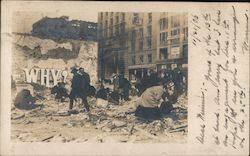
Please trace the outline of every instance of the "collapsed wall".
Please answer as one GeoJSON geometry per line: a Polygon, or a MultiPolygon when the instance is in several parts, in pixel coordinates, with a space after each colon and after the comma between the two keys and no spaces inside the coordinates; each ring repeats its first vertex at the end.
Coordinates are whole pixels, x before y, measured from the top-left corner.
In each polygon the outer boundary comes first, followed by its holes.
{"type": "Polygon", "coordinates": [[[36,37],[28,35],[20,34],[13,34],[12,62],[12,78],[13,82],[17,82],[26,83],[32,81],[39,84],[43,85],[47,84],[46,80],[41,79],[41,74],[46,77],[46,74],[49,78],[49,85],[46,86],[51,88],[54,84],[53,82],[55,78],[59,81],[63,81],[65,75],[66,77],[65,82],[67,86],[70,86],[72,75],[70,72],[73,67],[83,67],[90,76],[92,85],[97,82],[97,43],[92,41],[84,41],[68,39],[53,40],[49,39],[43,39],[36,37]],[[31,80],[27,80],[27,74],[29,75],[31,80]],[[61,76],[59,72],[62,72],[61,76]],[[57,77],[54,76],[57,74],[57,77]]]}

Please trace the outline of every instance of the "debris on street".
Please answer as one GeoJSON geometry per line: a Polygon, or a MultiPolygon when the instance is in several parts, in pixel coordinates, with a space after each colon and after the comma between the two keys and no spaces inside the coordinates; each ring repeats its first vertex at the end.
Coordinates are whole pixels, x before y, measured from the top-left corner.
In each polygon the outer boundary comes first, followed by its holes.
{"type": "Polygon", "coordinates": [[[129,101],[124,102],[118,105],[114,105],[113,103],[109,102],[102,105],[99,100],[98,105],[95,97],[87,98],[90,104],[91,110],[90,112],[82,112],[77,108],[68,113],[68,101],[62,102],[58,102],[53,99],[52,95],[48,94],[45,99],[37,99],[36,104],[43,104],[43,107],[39,107],[27,110],[23,109],[19,109],[13,106],[12,109],[11,119],[12,123],[12,139],[17,141],[32,142],[97,142],[101,143],[106,142],[128,142],[141,143],[150,141],[158,143],[163,142],[172,142],[185,143],[187,136],[187,96],[183,95],[179,96],[177,103],[173,105],[174,107],[170,114],[164,116],[164,118],[160,120],[148,121],[144,121],[135,117],[134,112],[136,107],[135,107],[138,97],[135,96],[129,101]]]}

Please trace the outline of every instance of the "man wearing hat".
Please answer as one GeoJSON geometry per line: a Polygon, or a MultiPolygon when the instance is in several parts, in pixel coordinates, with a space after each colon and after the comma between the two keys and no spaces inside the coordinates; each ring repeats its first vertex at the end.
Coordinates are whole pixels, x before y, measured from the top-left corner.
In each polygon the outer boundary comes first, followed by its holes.
{"type": "Polygon", "coordinates": [[[72,110],[73,106],[74,99],[79,98],[81,98],[85,108],[86,108],[87,111],[89,111],[89,105],[87,100],[88,92],[90,85],[90,78],[88,74],[84,72],[84,70],[83,68],[79,68],[79,70],[77,73],[77,69],[74,68],[71,73],[73,73],[72,86],[71,84],[72,89],[70,95],[70,105],[69,109],[72,110]]]}
{"type": "Polygon", "coordinates": [[[142,94],[139,99],[137,104],[139,105],[136,110],[135,112],[135,116],[146,119],[147,120],[156,120],[161,118],[162,116],[162,114],[168,113],[172,110],[173,106],[172,105],[172,100],[171,102],[167,99],[170,97],[170,93],[172,96],[173,94],[168,92],[173,89],[173,85],[175,85],[171,82],[163,81],[161,84],[161,85],[151,87],[146,89],[142,94]]]}
{"type": "Polygon", "coordinates": [[[76,97],[77,97],[78,90],[77,86],[78,86],[77,82],[78,84],[78,78],[79,80],[78,76],[79,77],[77,68],[73,67],[75,68],[72,68],[71,72],[73,75],[73,77],[71,81],[71,91],[69,96],[70,98],[69,110],[71,110],[73,108],[73,104],[76,97]]]}

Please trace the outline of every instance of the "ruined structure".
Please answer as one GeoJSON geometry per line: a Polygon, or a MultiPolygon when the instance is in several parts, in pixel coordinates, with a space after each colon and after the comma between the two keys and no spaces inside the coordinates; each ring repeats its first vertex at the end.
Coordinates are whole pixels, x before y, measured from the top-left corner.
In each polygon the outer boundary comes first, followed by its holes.
{"type": "Polygon", "coordinates": [[[62,38],[67,39],[84,40],[88,40],[95,41],[97,38],[97,23],[84,21],[76,20],[69,20],[67,16],[63,16],[59,18],[53,18],[45,17],[33,24],[32,29],[32,35],[35,36],[43,38],[61,39],[62,38]]]}
{"type": "Polygon", "coordinates": [[[86,41],[67,39],[61,39],[60,41],[56,41],[49,39],[42,39],[34,36],[18,34],[14,34],[13,41],[13,50],[12,55],[13,59],[12,64],[12,77],[14,82],[19,83],[36,83],[48,87],[53,87],[56,83],[61,81],[65,82],[69,87],[72,76],[70,72],[72,67],[83,67],[90,74],[93,85],[97,80],[97,43],[92,41],[86,41]]]}

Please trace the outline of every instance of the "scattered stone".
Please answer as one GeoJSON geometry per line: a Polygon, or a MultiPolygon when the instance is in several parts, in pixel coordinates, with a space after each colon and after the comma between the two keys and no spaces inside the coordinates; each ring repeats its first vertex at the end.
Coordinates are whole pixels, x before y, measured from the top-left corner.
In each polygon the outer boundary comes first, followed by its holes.
{"type": "Polygon", "coordinates": [[[70,110],[69,109],[68,114],[73,115],[80,113],[78,112],[80,111],[73,109],[75,110],[70,110]]]}
{"type": "Polygon", "coordinates": [[[103,99],[98,98],[96,102],[96,106],[98,107],[105,108],[108,106],[108,101],[103,99]]]}
{"type": "Polygon", "coordinates": [[[179,128],[181,129],[177,129],[168,131],[169,133],[180,132],[184,132],[185,134],[185,128],[179,128]]]}
{"type": "Polygon", "coordinates": [[[71,128],[76,126],[76,123],[73,123],[71,122],[66,125],[68,126],[66,127],[71,128]]]}
{"type": "Polygon", "coordinates": [[[58,121],[60,120],[56,118],[55,120],[54,118],[54,121],[58,121]]]}
{"type": "Polygon", "coordinates": [[[172,130],[177,129],[182,129],[187,127],[187,124],[182,124],[184,125],[175,125],[171,127],[172,130]]]}
{"type": "Polygon", "coordinates": [[[133,123],[129,129],[129,135],[132,135],[133,133],[134,127],[135,125],[133,123]]]}
{"type": "Polygon", "coordinates": [[[107,115],[110,117],[114,118],[117,114],[117,112],[115,111],[111,111],[107,112],[107,115]]]}
{"type": "Polygon", "coordinates": [[[107,127],[102,127],[101,129],[106,132],[111,132],[113,130],[111,128],[107,127]]]}
{"type": "Polygon", "coordinates": [[[21,140],[26,138],[30,135],[26,133],[21,133],[18,135],[18,139],[21,140]]]}
{"type": "Polygon", "coordinates": [[[90,119],[89,115],[85,114],[79,114],[79,118],[82,120],[88,120],[86,121],[90,120],[90,119]]]}
{"type": "Polygon", "coordinates": [[[165,118],[167,119],[164,119],[164,123],[169,126],[173,125],[173,121],[174,123],[173,119],[169,118],[165,118]]]}
{"type": "Polygon", "coordinates": [[[121,142],[128,142],[129,138],[126,136],[121,136],[121,138],[120,136],[118,140],[121,142]]]}
{"type": "Polygon", "coordinates": [[[123,112],[122,112],[118,114],[114,117],[119,118],[126,118],[127,115],[123,112]]]}
{"type": "Polygon", "coordinates": [[[25,122],[26,126],[28,124],[34,123],[35,122],[29,120],[25,122]]]}
{"type": "Polygon", "coordinates": [[[153,139],[157,139],[158,138],[145,130],[138,127],[133,127],[140,132],[142,134],[148,137],[153,139]]]}
{"type": "Polygon", "coordinates": [[[22,118],[25,117],[25,113],[18,114],[14,113],[16,114],[13,113],[11,116],[12,121],[13,120],[17,120],[22,118]]]}
{"type": "Polygon", "coordinates": [[[53,138],[55,136],[53,135],[46,137],[40,141],[45,141],[53,138]]]}
{"type": "Polygon", "coordinates": [[[112,124],[116,127],[122,127],[126,126],[126,122],[118,120],[114,120],[113,122],[112,120],[112,124]]]}
{"type": "Polygon", "coordinates": [[[88,140],[87,138],[82,138],[84,139],[77,139],[75,140],[77,143],[89,141],[88,140]]]}
{"type": "Polygon", "coordinates": [[[85,123],[84,127],[89,128],[91,127],[91,125],[88,121],[88,123],[85,123]]]}

